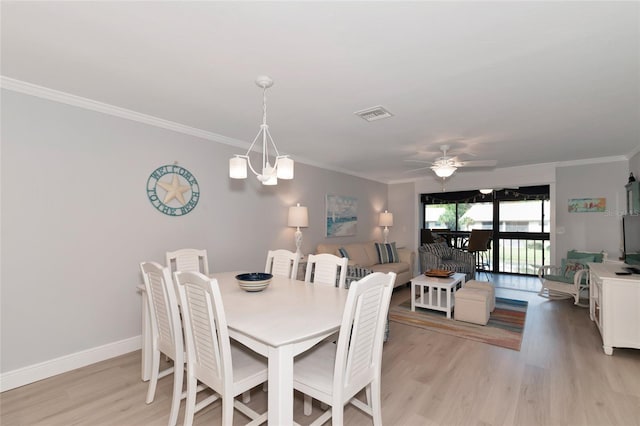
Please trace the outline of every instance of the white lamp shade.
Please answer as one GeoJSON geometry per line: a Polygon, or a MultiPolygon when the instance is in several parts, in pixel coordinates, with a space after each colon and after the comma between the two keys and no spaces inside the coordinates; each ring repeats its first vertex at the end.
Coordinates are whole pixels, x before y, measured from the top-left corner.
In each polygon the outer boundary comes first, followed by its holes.
{"type": "Polygon", "coordinates": [[[493,191],[493,189],[479,189],[479,192],[486,195],[492,193],[493,191]]]}
{"type": "Polygon", "coordinates": [[[229,160],[229,174],[230,178],[237,179],[243,179],[247,178],[247,162],[245,158],[240,157],[236,156],[229,160]]]}
{"type": "Polygon", "coordinates": [[[287,157],[280,157],[277,162],[277,178],[282,179],[288,180],[294,178],[294,161],[287,157]]]}
{"type": "Polygon", "coordinates": [[[385,210],[385,212],[381,212],[379,218],[379,226],[393,226],[393,214],[385,210]]]}
{"type": "Polygon", "coordinates": [[[443,178],[450,177],[457,169],[455,166],[447,164],[443,164],[432,168],[436,175],[443,178]]]}
{"type": "Polygon", "coordinates": [[[289,207],[288,218],[288,226],[293,227],[308,227],[308,210],[306,206],[301,206],[298,202],[297,205],[289,207]]]}

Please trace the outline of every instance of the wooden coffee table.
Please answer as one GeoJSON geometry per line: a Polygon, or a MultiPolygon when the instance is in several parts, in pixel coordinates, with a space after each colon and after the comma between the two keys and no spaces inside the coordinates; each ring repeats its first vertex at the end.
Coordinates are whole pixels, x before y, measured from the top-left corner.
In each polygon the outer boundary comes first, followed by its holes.
{"type": "Polygon", "coordinates": [[[411,311],[415,311],[415,308],[418,307],[446,312],[447,319],[451,319],[451,314],[455,299],[455,294],[456,290],[464,285],[465,281],[465,274],[460,273],[456,273],[448,278],[440,278],[428,277],[423,274],[417,276],[411,279],[411,311]],[[418,291],[416,295],[416,288],[418,291]]]}

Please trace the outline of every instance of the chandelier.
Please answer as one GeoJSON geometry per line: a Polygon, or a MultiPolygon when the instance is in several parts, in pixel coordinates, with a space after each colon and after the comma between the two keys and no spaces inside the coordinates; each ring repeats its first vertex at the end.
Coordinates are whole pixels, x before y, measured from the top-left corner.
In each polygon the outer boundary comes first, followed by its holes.
{"type": "Polygon", "coordinates": [[[280,155],[274,142],[270,134],[267,122],[266,90],[273,85],[273,80],[267,76],[258,76],[255,83],[263,89],[263,120],[258,133],[254,139],[245,155],[235,155],[229,162],[229,177],[235,179],[247,179],[247,165],[257,178],[264,185],[277,185],[278,178],[283,179],[293,179],[294,173],[294,161],[286,155],[280,155]],[[253,167],[249,154],[260,138],[262,142],[262,160],[261,167],[257,170],[253,167]],[[272,147],[273,151],[273,164],[271,164],[269,157],[269,152],[272,147]]]}

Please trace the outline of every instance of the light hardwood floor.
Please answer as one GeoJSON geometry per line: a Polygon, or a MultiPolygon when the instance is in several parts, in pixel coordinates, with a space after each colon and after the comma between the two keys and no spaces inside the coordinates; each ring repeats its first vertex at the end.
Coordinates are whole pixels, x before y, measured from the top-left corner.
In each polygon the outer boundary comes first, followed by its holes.
{"type": "MultiPolygon", "coordinates": [[[[549,301],[529,292],[499,288],[496,295],[530,301],[521,351],[514,351],[395,323],[390,324],[390,340],[385,345],[383,359],[383,420],[385,425],[421,426],[426,425],[612,425],[640,426],[640,350],[616,349],[613,356],[606,356],[601,348],[602,343],[595,325],[589,320],[588,309],[574,307],[570,301],[549,301]]],[[[140,351],[125,355],[0,394],[0,421],[1,425],[166,425],[170,408],[171,378],[160,379],[155,403],[148,405],[144,403],[147,384],[140,380],[140,351]]],[[[220,424],[220,404],[216,403],[195,416],[195,425],[220,424]]],[[[371,425],[371,419],[350,405],[345,412],[345,425],[371,425]]],[[[298,423],[307,424],[321,412],[316,405],[312,418],[302,415],[302,398],[296,394],[294,417],[298,423]]],[[[252,394],[250,406],[259,411],[266,410],[266,394],[257,388],[252,394]]],[[[392,303],[400,303],[409,297],[409,288],[401,287],[395,290],[392,303]]],[[[248,420],[236,411],[234,425],[244,424],[248,420]]],[[[184,408],[184,402],[178,419],[181,425],[184,408]]]]}

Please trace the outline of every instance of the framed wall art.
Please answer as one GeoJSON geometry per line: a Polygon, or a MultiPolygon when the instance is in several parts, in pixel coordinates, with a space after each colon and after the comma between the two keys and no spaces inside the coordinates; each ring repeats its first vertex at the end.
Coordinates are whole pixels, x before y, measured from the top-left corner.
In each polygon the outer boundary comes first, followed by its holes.
{"type": "Polygon", "coordinates": [[[326,197],[326,237],[332,237],[353,236],[357,234],[357,198],[348,196],[332,195],[327,194],[326,197]]]}
{"type": "Polygon", "coordinates": [[[591,212],[606,212],[606,198],[579,198],[577,199],[568,199],[568,212],[572,213],[591,212]]]}
{"type": "Polygon", "coordinates": [[[178,166],[177,162],[171,165],[164,165],[159,167],[152,172],[148,179],[146,188],[147,196],[152,205],[160,212],[170,216],[183,216],[193,210],[199,201],[200,193],[199,185],[194,175],[185,168],[178,166]]]}

